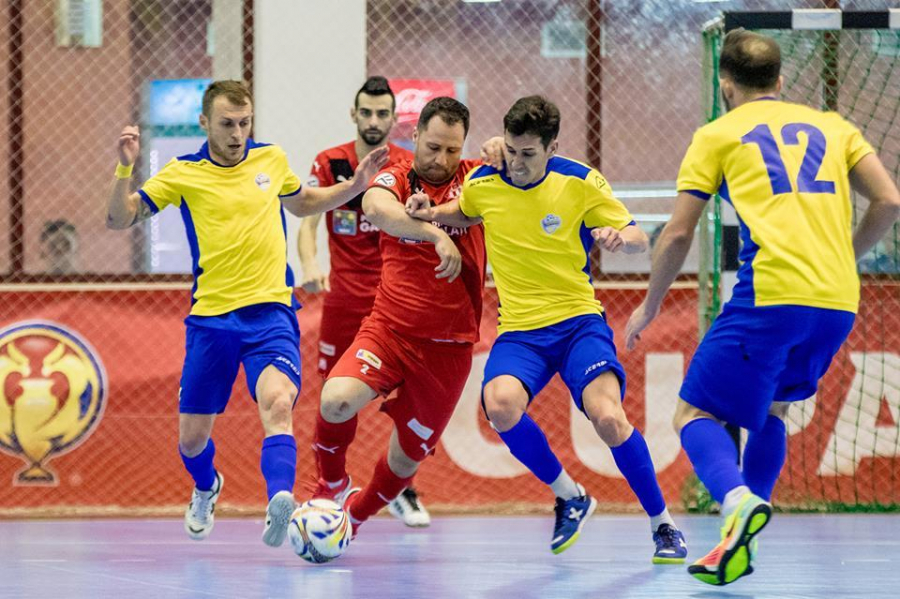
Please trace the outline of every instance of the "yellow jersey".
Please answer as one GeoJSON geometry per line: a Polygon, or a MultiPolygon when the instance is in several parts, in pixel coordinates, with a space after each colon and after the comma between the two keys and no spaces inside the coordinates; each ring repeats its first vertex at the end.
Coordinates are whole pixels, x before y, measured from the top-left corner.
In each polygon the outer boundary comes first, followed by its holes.
{"type": "Polygon", "coordinates": [[[517,187],[503,173],[487,165],[476,168],[466,176],[459,207],[465,215],[483,219],[486,247],[500,301],[499,332],[539,329],[578,316],[603,313],[602,305],[595,297],[590,274],[589,253],[594,241],[591,235],[591,228],[610,226],[620,229],[634,223],[632,216],[621,202],[615,198],[609,185],[599,172],[571,159],[555,156],[549,160],[543,179],[524,187],[517,187]]]}
{"type": "Polygon", "coordinates": [[[856,312],[859,304],[859,283],[852,241],[852,209],[848,173],[863,157],[873,151],[858,129],[834,112],[826,112],[765,97],[740,106],[696,131],[681,166],[676,188],[707,200],[714,192],[733,205],[739,217],[742,243],[740,254],[741,265],[731,301],[737,305],[762,306],[790,304],[856,312]]]}
{"type": "Polygon", "coordinates": [[[191,252],[194,279],[191,316],[216,316],[250,305],[273,302],[292,306],[293,275],[287,263],[286,220],[280,198],[300,193],[301,181],[291,170],[283,150],[277,146],[257,143],[248,138],[244,160],[229,168],[218,164],[210,157],[207,143],[197,153],[178,157],[170,161],[155,175],[145,182],[138,194],[155,214],[171,204],[178,207],[183,219],[191,252]]]}

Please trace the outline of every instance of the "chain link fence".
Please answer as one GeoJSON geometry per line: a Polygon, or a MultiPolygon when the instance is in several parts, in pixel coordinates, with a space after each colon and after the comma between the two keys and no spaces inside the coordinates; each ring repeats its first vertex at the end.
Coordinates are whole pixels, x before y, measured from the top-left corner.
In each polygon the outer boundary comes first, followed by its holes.
{"type": "MultiPolygon", "coordinates": [[[[114,143],[123,125],[137,122],[145,133],[138,179],[151,175],[169,156],[193,152],[204,140],[196,124],[199,92],[221,72],[216,64],[236,58],[250,83],[270,66],[255,58],[254,18],[262,0],[104,0],[4,0],[0,47],[10,49],[0,68],[8,99],[0,105],[0,202],[8,230],[0,239],[0,329],[0,387],[7,410],[0,409],[0,512],[13,514],[110,513],[122,509],[169,513],[182,509],[190,484],[177,455],[177,395],[184,344],[183,319],[189,307],[189,262],[178,250],[178,214],[164,213],[126,232],[105,229],[105,199],[115,162],[114,143]],[[82,411],[62,438],[35,424],[55,418],[73,401],[82,411]],[[77,369],[63,372],[48,367],[58,346],[81,360],[77,369]]],[[[566,0],[505,0],[488,4],[453,0],[369,0],[366,5],[366,71],[388,77],[395,85],[401,117],[394,138],[404,141],[428,92],[452,93],[469,106],[473,119],[465,154],[475,156],[482,140],[502,132],[502,116],[517,97],[540,92],[556,102],[563,113],[559,153],[598,166],[650,235],[662,226],[674,200],[674,177],[693,130],[703,122],[701,29],[723,6],[705,2],[566,0]]],[[[544,489],[512,458],[479,414],[478,389],[486,354],[495,335],[497,293],[489,287],[475,367],[458,410],[435,457],[425,465],[416,481],[426,503],[450,510],[517,511],[550,504],[544,489]]],[[[697,250],[666,304],[666,314],[647,335],[640,351],[621,353],[629,379],[626,411],[647,437],[667,499],[676,505],[690,468],[669,425],[682,375],[698,339],[697,250]]],[[[639,509],[609,454],[556,379],[532,407],[567,468],[611,509],[639,509]]],[[[264,501],[257,453],[263,430],[240,378],[227,413],[216,423],[217,462],[230,481],[219,507],[227,511],[259,510],[264,501]]],[[[304,387],[294,415],[299,447],[298,488],[315,472],[309,444],[320,385],[315,362],[322,296],[306,296],[299,289],[304,387]]],[[[649,257],[594,256],[593,272],[598,294],[620,339],[628,316],[641,300],[649,257]]],[[[386,441],[391,422],[372,408],[362,414],[362,426],[347,461],[358,480],[365,481],[386,441]]],[[[330,114],[298,114],[312,133],[345,127],[352,96],[330,114]]],[[[755,1],[729,1],[727,10],[779,10],[822,6],[822,2],[755,1]]],[[[328,2],[320,8],[322,19],[342,19],[343,2],[328,2]]],[[[305,156],[288,156],[302,179],[318,147],[305,156]]],[[[329,80],[311,81],[297,77],[298,93],[312,93],[329,80]]],[[[844,10],[885,9],[884,2],[846,2],[844,10]]],[[[809,472],[822,457],[810,454],[809,472]]]]}

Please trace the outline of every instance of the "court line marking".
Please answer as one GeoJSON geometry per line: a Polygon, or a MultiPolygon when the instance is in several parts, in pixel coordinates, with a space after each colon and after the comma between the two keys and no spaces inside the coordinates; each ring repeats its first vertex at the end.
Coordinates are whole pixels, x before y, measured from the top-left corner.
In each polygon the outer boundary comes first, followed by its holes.
{"type": "Polygon", "coordinates": [[[155,583],[127,577],[113,575],[101,572],[91,572],[89,573],[82,569],[76,569],[64,568],[56,566],[48,566],[47,569],[60,571],[70,574],[77,574],[85,576],[89,578],[101,577],[113,580],[147,586],[154,588],[174,590],[191,593],[195,595],[201,595],[219,597],[229,597],[232,599],[243,599],[243,596],[227,596],[218,591],[211,592],[193,588],[164,584],[155,583]]]}

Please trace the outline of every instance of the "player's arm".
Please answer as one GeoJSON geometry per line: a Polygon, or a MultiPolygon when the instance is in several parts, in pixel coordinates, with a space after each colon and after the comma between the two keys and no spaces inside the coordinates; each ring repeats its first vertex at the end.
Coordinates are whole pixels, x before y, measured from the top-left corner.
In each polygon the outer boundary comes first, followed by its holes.
{"type": "Polygon", "coordinates": [[[111,229],[126,229],[150,217],[153,213],[148,205],[142,199],[139,193],[131,191],[132,169],[140,150],[139,139],[140,135],[138,126],[128,126],[123,129],[118,140],[117,147],[119,162],[119,166],[116,170],[116,177],[109,195],[107,203],[107,213],[106,226],[111,229]]]}
{"type": "Polygon", "coordinates": [[[330,291],[329,278],[321,270],[316,259],[317,247],[317,233],[322,214],[318,213],[306,217],[301,220],[297,238],[298,253],[302,270],[302,277],[300,285],[304,290],[310,293],[315,293],[323,291],[330,291]]]}
{"type": "Polygon", "coordinates": [[[426,193],[415,193],[407,200],[406,211],[411,217],[428,222],[437,222],[446,226],[464,228],[482,223],[481,217],[470,217],[463,213],[458,199],[434,207],[426,193]]]}
{"type": "Polygon", "coordinates": [[[371,152],[360,162],[352,179],[347,181],[323,188],[311,186],[305,186],[295,195],[282,198],[282,202],[286,210],[297,216],[301,217],[324,212],[338,207],[348,202],[366,190],[369,180],[385,166],[389,157],[389,148],[386,146],[376,149],[371,152]]]}
{"type": "Polygon", "coordinates": [[[619,230],[613,227],[604,227],[592,229],[591,234],[598,244],[604,249],[611,252],[621,252],[627,254],[633,254],[646,252],[649,247],[649,239],[642,229],[635,224],[630,224],[619,230]]]}
{"type": "Polygon", "coordinates": [[[461,269],[461,257],[459,251],[447,233],[430,223],[410,217],[392,192],[380,187],[372,187],[364,195],[362,205],[366,218],[390,236],[434,243],[436,252],[441,260],[439,266],[435,268],[437,278],[447,278],[450,283],[457,277],[461,269]]]}
{"type": "Polygon", "coordinates": [[[640,334],[658,314],[664,298],[669,288],[681,270],[693,241],[694,233],[707,202],[688,192],[683,191],[678,193],[672,217],[662,231],[652,254],[652,264],[648,291],[644,300],[631,316],[626,326],[626,347],[631,350],[640,338],[640,334]]]}
{"type": "Polygon", "coordinates": [[[853,243],[856,259],[860,259],[882,239],[900,216],[900,192],[880,160],[873,152],[863,157],[849,172],[850,183],[854,190],[869,199],[869,205],[854,234],[853,243]]]}

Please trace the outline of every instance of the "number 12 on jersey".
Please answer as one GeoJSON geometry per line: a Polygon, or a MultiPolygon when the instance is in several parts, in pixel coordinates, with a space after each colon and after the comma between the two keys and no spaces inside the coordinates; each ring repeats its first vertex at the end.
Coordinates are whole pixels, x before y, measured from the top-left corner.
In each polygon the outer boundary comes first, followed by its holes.
{"type": "MultiPolygon", "coordinates": [[[[816,178],[825,155],[826,145],[826,138],[820,129],[808,123],[789,123],[780,129],[784,145],[800,145],[799,133],[804,132],[807,138],[807,146],[797,178],[796,187],[799,193],[835,193],[835,185],[834,181],[820,180],[816,178]]],[[[793,188],[773,133],[767,124],[760,124],[741,138],[742,144],[756,144],[760,149],[768,174],[774,195],[791,193],[793,188]]]]}

